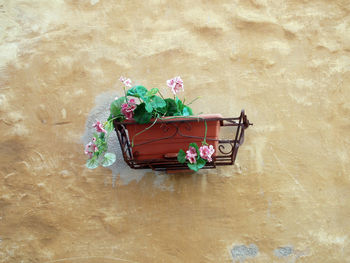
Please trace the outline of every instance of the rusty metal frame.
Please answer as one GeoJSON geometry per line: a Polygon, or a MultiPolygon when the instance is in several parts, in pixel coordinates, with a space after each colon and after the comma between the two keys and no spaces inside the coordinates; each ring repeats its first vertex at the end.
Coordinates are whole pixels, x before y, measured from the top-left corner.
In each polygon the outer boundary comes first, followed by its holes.
{"type": "MultiPolygon", "coordinates": [[[[233,165],[235,162],[239,148],[244,142],[245,131],[251,124],[248,119],[243,109],[239,117],[223,118],[214,118],[206,119],[206,121],[220,121],[220,127],[235,127],[235,131],[231,139],[220,139],[216,140],[207,138],[207,141],[218,141],[218,151],[212,162],[207,162],[205,166],[201,169],[209,169],[216,168],[216,166],[229,165],[233,165]]],[[[179,171],[188,170],[187,164],[182,164],[177,161],[176,157],[170,158],[156,159],[138,160],[133,157],[131,141],[128,135],[127,128],[128,124],[135,124],[133,123],[126,123],[114,121],[114,126],[120,145],[125,162],[133,169],[170,170],[174,171],[179,170],[179,171]]],[[[159,120],[164,125],[165,130],[169,124],[177,128],[175,132],[172,136],[161,138],[142,143],[143,144],[147,143],[151,144],[157,141],[168,139],[176,135],[198,139],[203,139],[203,137],[185,135],[181,133],[179,129],[180,125],[186,125],[186,129],[190,131],[191,127],[191,122],[198,120],[194,119],[184,120],[180,119],[173,119],[169,120],[159,120]]]]}

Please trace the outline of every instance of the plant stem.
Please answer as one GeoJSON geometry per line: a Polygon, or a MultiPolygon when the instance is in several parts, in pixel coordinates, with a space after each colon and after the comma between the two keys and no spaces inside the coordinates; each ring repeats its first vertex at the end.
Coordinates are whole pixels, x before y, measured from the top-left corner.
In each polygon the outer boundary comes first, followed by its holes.
{"type": "Polygon", "coordinates": [[[125,85],[123,88],[125,96],[125,98],[128,104],[127,94],[125,89],[125,85]]]}
{"type": "Polygon", "coordinates": [[[165,116],[165,118],[159,118],[160,120],[164,120],[162,119],[167,120],[175,119],[184,118],[188,118],[197,119],[198,121],[201,120],[205,120],[204,118],[196,116],[165,116]]]}
{"type": "Polygon", "coordinates": [[[207,135],[207,123],[205,119],[204,121],[205,125],[205,129],[204,142],[203,140],[202,144],[207,145],[206,139],[207,135]]]}
{"type": "Polygon", "coordinates": [[[200,98],[201,97],[198,97],[196,98],[190,102],[187,106],[192,104],[194,102],[200,98]]]}
{"type": "Polygon", "coordinates": [[[163,100],[165,100],[159,89],[158,88],[158,92],[160,96],[161,96],[163,100]]]}

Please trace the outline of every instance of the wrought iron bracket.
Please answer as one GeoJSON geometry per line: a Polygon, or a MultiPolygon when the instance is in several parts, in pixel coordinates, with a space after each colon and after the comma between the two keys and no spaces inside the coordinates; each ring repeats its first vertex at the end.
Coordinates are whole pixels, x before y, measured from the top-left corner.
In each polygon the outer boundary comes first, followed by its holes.
{"type": "MultiPolygon", "coordinates": [[[[233,130],[228,133],[230,138],[208,139],[209,141],[217,141],[218,147],[212,162],[207,162],[203,169],[210,169],[225,165],[233,165],[236,159],[239,147],[244,143],[245,131],[247,128],[252,125],[249,121],[243,109],[239,117],[221,118],[216,118],[206,119],[206,121],[220,121],[220,129],[229,129],[233,130]]],[[[155,170],[178,171],[188,170],[187,164],[178,163],[176,156],[164,156],[164,158],[154,159],[138,160],[135,152],[133,153],[131,142],[132,141],[128,133],[128,123],[114,121],[114,126],[119,142],[125,162],[133,169],[150,169],[155,170]]],[[[151,148],[153,144],[163,140],[168,139],[174,136],[180,136],[198,139],[205,139],[201,137],[183,134],[179,128],[180,125],[189,131],[191,130],[191,122],[196,120],[180,120],[174,119],[172,120],[161,120],[164,129],[169,129],[170,126],[175,128],[175,132],[171,135],[163,138],[159,138],[144,142],[141,144],[149,144],[151,148]]]]}

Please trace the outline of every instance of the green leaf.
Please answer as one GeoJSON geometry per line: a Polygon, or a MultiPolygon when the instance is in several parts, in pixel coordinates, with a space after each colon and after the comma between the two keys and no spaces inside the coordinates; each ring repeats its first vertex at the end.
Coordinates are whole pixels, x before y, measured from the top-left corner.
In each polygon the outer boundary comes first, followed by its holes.
{"type": "Polygon", "coordinates": [[[152,116],[152,114],[148,112],[147,111],[145,108],[145,103],[140,103],[142,104],[138,105],[134,112],[134,118],[136,122],[142,124],[149,123],[152,116]]]}
{"type": "Polygon", "coordinates": [[[188,106],[184,106],[183,108],[182,115],[184,116],[188,116],[193,115],[192,109],[189,107],[188,106]]]}
{"type": "Polygon", "coordinates": [[[153,88],[145,94],[145,97],[151,97],[157,94],[158,93],[158,89],[157,88],[153,88]]]}
{"type": "Polygon", "coordinates": [[[197,172],[199,169],[197,168],[197,164],[193,163],[194,164],[188,163],[187,166],[192,170],[197,172]]]}
{"type": "Polygon", "coordinates": [[[169,116],[173,116],[176,115],[177,111],[178,111],[177,106],[177,105],[174,99],[167,98],[169,99],[165,99],[166,105],[166,110],[167,114],[165,115],[169,116]]]}
{"type": "Polygon", "coordinates": [[[183,111],[184,105],[181,100],[176,97],[176,100],[175,100],[177,107],[177,109],[180,114],[181,116],[183,111]]]}
{"type": "Polygon", "coordinates": [[[98,167],[99,165],[97,158],[95,156],[91,158],[92,159],[87,160],[86,165],[86,167],[90,169],[94,169],[98,167]]]}
{"type": "Polygon", "coordinates": [[[153,110],[153,108],[151,104],[150,103],[146,103],[145,108],[147,112],[151,113],[153,110]]]}
{"type": "Polygon", "coordinates": [[[145,96],[148,91],[144,86],[136,86],[137,95],[138,94],[139,94],[141,98],[145,96]]]}
{"type": "Polygon", "coordinates": [[[181,163],[185,163],[186,159],[186,153],[181,149],[180,149],[177,156],[177,160],[181,163]]]}
{"type": "Polygon", "coordinates": [[[166,107],[158,108],[157,110],[160,114],[161,112],[161,115],[167,114],[164,116],[169,116],[167,112],[167,107],[165,106],[166,107]]]}
{"type": "Polygon", "coordinates": [[[158,108],[162,108],[166,106],[166,103],[161,97],[157,96],[153,96],[151,99],[150,104],[151,102],[152,107],[157,109],[158,108]]]}
{"type": "Polygon", "coordinates": [[[201,158],[200,157],[197,161],[198,169],[200,169],[204,167],[206,163],[206,160],[205,160],[201,158]]]}
{"type": "Polygon", "coordinates": [[[116,117],[119,117],[117,116],[121,115],[121,105],[126,101],[125,97],[121,97],[111,103],[110,110],[111,114],[116,117]]]}
{"type": "Polygon", "coordinates": [[[137,95],[136,87],[138,86],[135,86],[133,87],[128,90],[126,95],[129,96],[139,97],[138,93],[137,95]]]}
{"type": "Polygon", "coordinates": [[[144,86],[135,86],[133,87],[127,91],[127,96],[133,96],[138,98],[142,98],[142,100],[148,91],[144,86]]]}
{"type": "Polygon", "coordinates": [[[112,165],[116,160],[116,155],[113,153],[106,153],[104,156],[104,157],[101,163],[103,167],[106,167],[112,165]]]}
{"type": "Polygon", "coordinates": [[[206,162],[204,159],[200,158],[199,158],[196,163],[190,164],[192,163],[189,163],[187,164],[190,169],[196,171],[197,173],[197,171],[205,166],[206,162]]]}

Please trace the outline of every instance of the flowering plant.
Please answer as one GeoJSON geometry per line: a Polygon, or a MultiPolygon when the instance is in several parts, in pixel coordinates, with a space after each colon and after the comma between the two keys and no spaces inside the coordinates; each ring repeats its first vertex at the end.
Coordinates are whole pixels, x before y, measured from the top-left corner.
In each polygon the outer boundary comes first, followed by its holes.
{"type": "Polygon", "coordinates": [[[187,166],[192,170],[197,171],[205,166],[206,162],[212,162],[212,156],[215,151],[213,145],[208,145],[205,141],[205,137],[203,143],[202,141],[202,146],[200,147],[195,143],[190,143],[189,145],[189,149],[188,149],[185,154],[184,150],[180,149],[177,158],[180,163],[187,163],[187,166]]]}
{"type": "MultiPolygon", "coordinates": [[[[133,120],[140,124],[145,124],[150,122],[153,117],[156,121],[163,117],[173,116],[173,118],[188,116],[193,115],[193,111],[189,106],[193,101],[185,106],[185,98],[182,102],[177,96],[179,92],[184,91],[184,87],[182,79],[179,76],[167,81],[167,85],[171,90],[174,96],[173,98],[164,98],[158,88],[146,89],[143,85],[132,86],[132,81],[124,77],[120,77],[120,81],[122,82],[125,95],[114,100],[111,104],[110,109],[110,115],[104,125],[98,121],[92,126],[97,129],[92,141],[87,144],[85,148],[85,154],[89,156],[86,166],[91,169],[97,168],[99,164],[106,167],[114,163],[116,159],[115,153],[108,153],[107,139],[110,133],[114,130],[113,121],[116,120],[120,122],[127,120],[133,120]]],[[[189,149],[186,153],[182,150],[180,150],[177,157],[179,162],[187,164],[189,168],[196,171],[204,166],[207,161],[212,162],[211,156],[214,152],[213,146],[206,143],[205,138],[200,149],[196,143],[191,143],[189,149]]],[[[207,126],[205,121],[206,129],[207,131],[207,126]]]]}

